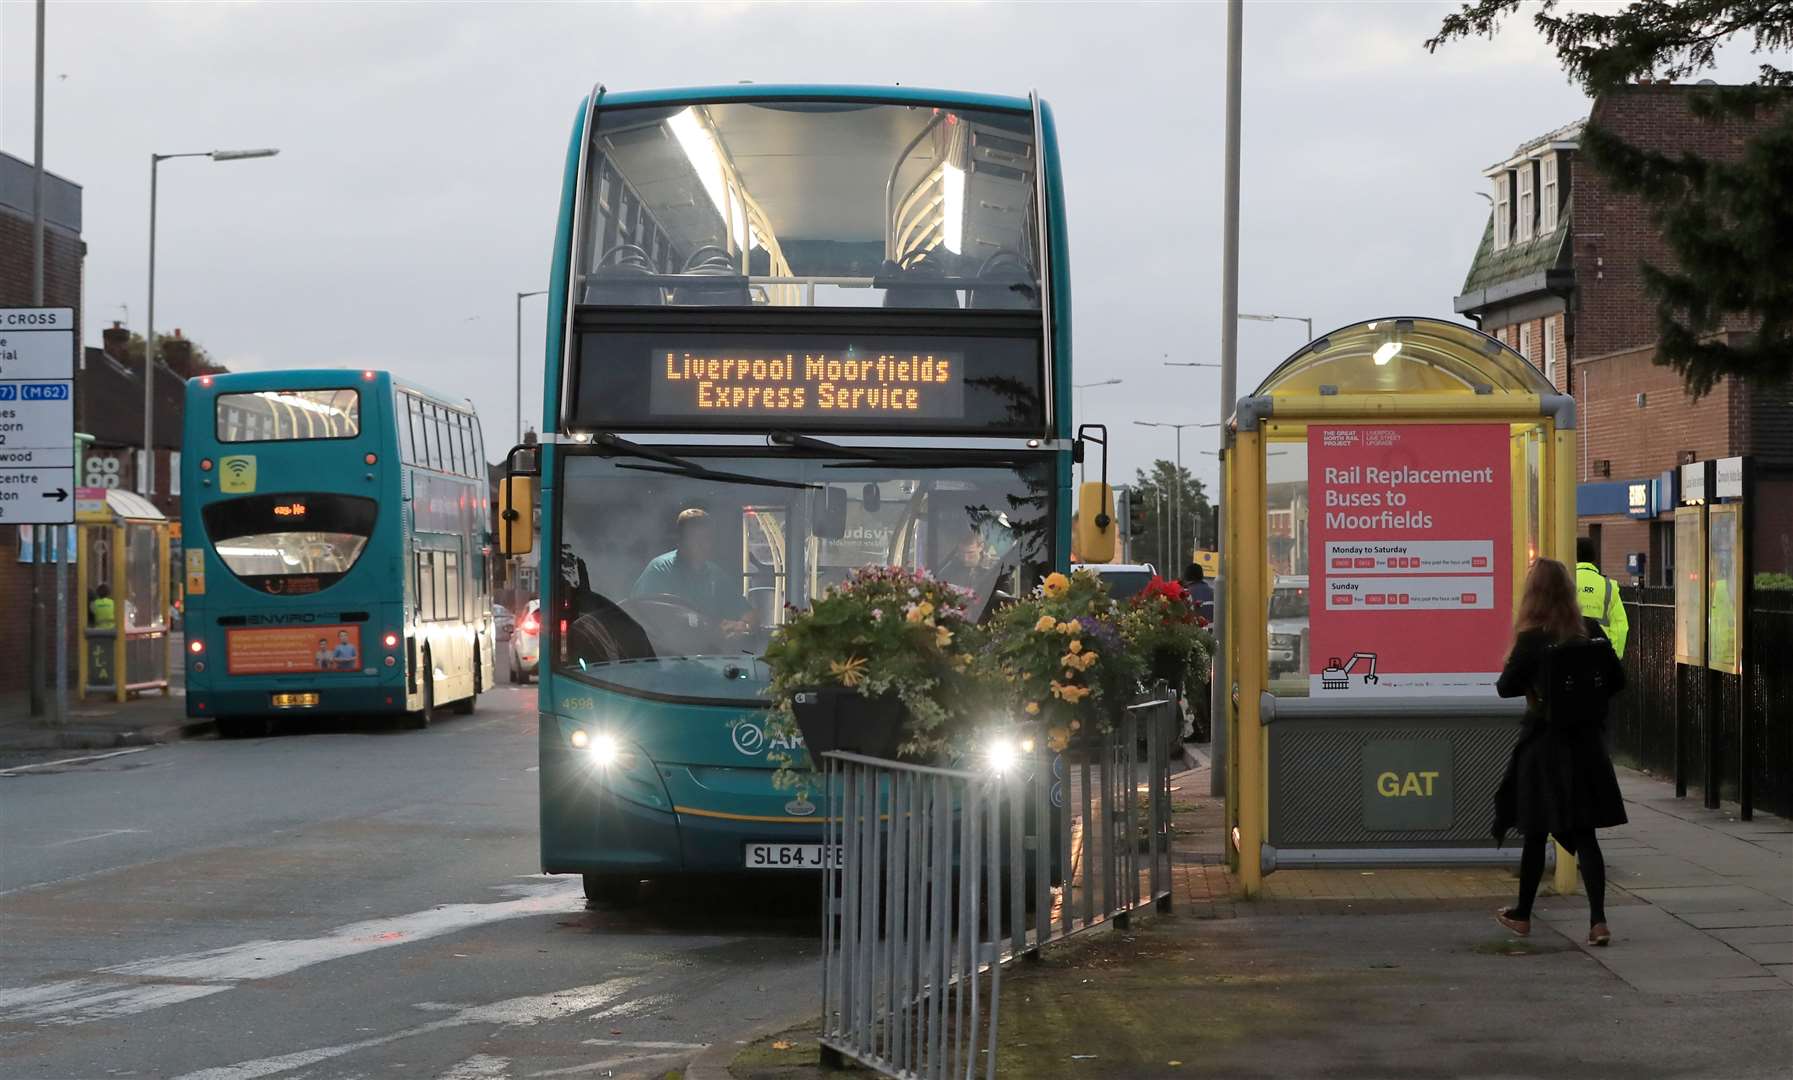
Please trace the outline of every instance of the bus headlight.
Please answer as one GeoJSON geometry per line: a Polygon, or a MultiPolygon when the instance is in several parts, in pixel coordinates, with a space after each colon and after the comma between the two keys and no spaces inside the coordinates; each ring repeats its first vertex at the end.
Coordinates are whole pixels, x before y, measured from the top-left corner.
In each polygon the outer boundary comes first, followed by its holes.
{"type": "Polygon", "coordinates": [[[605,733],[600,733],[590,738],[589,754],[594,765],[606,768],[616,764],[622,756],[622,746],[615,737],[605,733]]]}

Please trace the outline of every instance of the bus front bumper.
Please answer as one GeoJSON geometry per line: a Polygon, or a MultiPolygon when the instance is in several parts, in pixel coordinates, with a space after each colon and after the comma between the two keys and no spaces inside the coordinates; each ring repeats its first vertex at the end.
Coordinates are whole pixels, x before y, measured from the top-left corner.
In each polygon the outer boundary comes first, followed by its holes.
{"type": "MultiPolygon", "coordinates": [[[[731,812],[675,802],[675,795],[688,795],[688,785],[674,781],[669,792],[665,782],[684,771],[678,767],[655,768],[639,776],[597,773],[579,755],[555,752],[544,755],[540,771],[542,868],[544,873],[631,874],[644,877],[686,874],[732,874],[746,871],[749,844],[820,845],[826,828],[819,816],[801,818],[731,812]]],[[[779,802],[807,802],[784,794],[779,802]]],[[[770,792],[770,770],[765,770],[765,786],[770,792]]]]}

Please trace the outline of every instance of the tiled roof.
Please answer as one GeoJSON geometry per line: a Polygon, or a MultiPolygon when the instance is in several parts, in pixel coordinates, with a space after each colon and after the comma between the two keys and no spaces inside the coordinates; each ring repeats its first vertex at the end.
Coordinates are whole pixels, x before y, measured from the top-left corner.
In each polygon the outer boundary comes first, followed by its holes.
{"type": "Polygon", "coordinates": [[[1567,268],[1572,201],[1570,206],[1564,207],[1555,230],[1497,252],[1493,246],[1494,224],[1492,211],[1461,291],[1465,294],[1550,269],[1567,268]]]}

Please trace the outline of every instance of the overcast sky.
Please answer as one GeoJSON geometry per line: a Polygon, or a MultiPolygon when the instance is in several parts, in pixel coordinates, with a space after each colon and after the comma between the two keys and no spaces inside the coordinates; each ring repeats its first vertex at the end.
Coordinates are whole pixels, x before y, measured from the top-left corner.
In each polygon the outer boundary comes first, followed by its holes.
{"type": "MultiPolygon", "coordinates": [[[[1087,390],[1085,418],[1114,424],[1121,475],[1172,449],[1171,432],[1130,427],[1130,420],[1211,421],[1217,412],[1218,371],[1162,368],[1161,361],[1218,359],[1225,8],[1221,5],[790,5],[268,3],[256,5],[73,3],[49,3],[46,163],[85,189],[87,342],[117,318],[141,330],[145,312],[149,153],[276,146],[278,158],[227,163],[197,159],[163,164],[159,212],[158,327],[180,327],[231,368],[385,367],[476,400],[495,457],[513,426],[514,293],[545,285],[565,146],[578,100],[597,81],[615,90],[740,81],[931,85],[1021,95],[1036,87],[1057,111],[1069,206],[1078,382],[1119,376],[1124,384],[1087,390]]],[[[1245,11],[1241,310],[1312,316],[1317,331],[1386,314],[1448,316],[1488,213],[1480,170],[1525,140],[1585,114],[1587,104],[1528,26],[1429,56],[1422,46],[1447,4],[1248,3],[1245,11]]],[[[33,4],[0,3],[0,148],[31,158],[33,4]]],[[[1246,393],[1304,338],[1296,323],[1242,323],[1239,390],[1246,393]]],[[[525,302],[525,382],[539,380],[544,307],[525,302]]],[[[1212,432],[1185,432],[1184,464],[1212,479],[1212,432]]],[[[1751,58],[1738,52],[1719,75],[1746,80],[1751,58]]],[[[525,416],[539,423],[540,397],[525,391],[525,416]]]]}

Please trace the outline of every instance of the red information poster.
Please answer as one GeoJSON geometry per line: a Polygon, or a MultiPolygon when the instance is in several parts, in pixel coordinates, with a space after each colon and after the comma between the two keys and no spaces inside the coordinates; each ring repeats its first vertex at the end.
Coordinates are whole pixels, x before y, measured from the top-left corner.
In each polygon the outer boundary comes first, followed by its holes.
{"type": "Polygon", "coordinates": [[[351,623],[313,626],[258,629],[232,629],[227,633],[228,671],[231,675],[322,673],[348,673],[361,671],[359,627],[351,623]]]}
{"type": "Polygon", "coordinates": [[[1512,523],[1508,428],[1504,425],[1314,425],[1309,426],[1310,692],[1313,697],[1483,694],[1491,692],[1512,639],[1512,523]]]}

